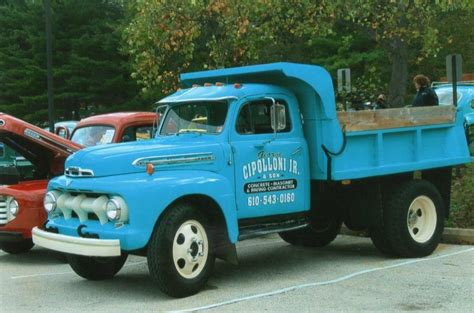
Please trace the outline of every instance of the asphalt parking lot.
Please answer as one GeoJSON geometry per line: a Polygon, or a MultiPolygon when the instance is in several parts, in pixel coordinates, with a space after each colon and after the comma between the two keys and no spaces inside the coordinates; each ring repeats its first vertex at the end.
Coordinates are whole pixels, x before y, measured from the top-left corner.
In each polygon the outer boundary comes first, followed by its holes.
{"type": "Polygon", "coordinates": [[[392,259],[384,257],[372,245],[369,239],[340,235],[330,246],[320,249],[303,248],[291,246],[274,236],[240,242],[238,249],[240,265],[235,266],[218,261],[215,270],[205,290],[194,296],[183,299],[172,299],[159,292],[153,285],[148,275],[146,258],[130,256],[127,263],[117,276],[110,280],[97,282],[85,280],[74,274],[67,264],[62,263],[49,251],[36,247],[29,253],[21,255],[10,255],[0,252],[0,312],[93,311],[109,312],[212,311],[283,311],[287,312],[332,311],[431,311],[474,312],[474,246],[440,245],[432,256],[421,259],[392,259]]]}

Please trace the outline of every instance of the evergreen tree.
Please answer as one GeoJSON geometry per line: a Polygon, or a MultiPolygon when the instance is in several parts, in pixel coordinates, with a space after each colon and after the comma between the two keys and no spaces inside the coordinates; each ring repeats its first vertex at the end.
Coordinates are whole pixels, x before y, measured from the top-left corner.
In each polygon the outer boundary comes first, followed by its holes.
{"type": "MultiPolygon", "coordinates": [[[[80,119],[79,112],[87,109],[93,112],[111,111],[136,104],[137,85],[130,79],[127,57],[120,53],[121,35],[120,29],[124,17],[122,5],[116,1],[76,0],[52,0],[53,18],[53,62],[54,96],[56,115],[61,119],[80,119]]],[[[46,121],[47,116],[46,54],[45,41],[44,10],[42,1],[24,0],[26,1],[7,1],[0,5],[0,110],[36,123],[46,121]]]]}

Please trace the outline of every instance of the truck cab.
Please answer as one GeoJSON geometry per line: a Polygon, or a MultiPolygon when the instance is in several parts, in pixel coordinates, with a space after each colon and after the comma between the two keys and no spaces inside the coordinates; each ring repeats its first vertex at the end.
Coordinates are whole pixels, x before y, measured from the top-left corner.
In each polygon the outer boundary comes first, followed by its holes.
{"type": "Polygon", "coordinates": [[[137,136],[141,135],[143,140],[150,138],[153,126],[156,122],[156,114],[149,112],[129,112],[127,113],[115,113],[86,118],[80,122],[72,133],[77,141],[73,142],[6,114],[0,113],[0,140],[5,156],[9,156],[9,162],[0,168],[0,199],[0,249],[6,252],[15,254],[28,251],[33,247],[31,231],[33,227],[41,225],[46,221],[46,213],[43,209],[43,201],[49,179],[63,174],[65,161],[68,156],[80,149],[85,145],[115,143],[123,141],[129,132],[132,140],[137,140],[137,136]],[[96,128],[104,129],[111,129],[119,135],[107,137],[107,132],[95,132],[105,139],[100,143],[101,138],[94,137],[95,142],[90,138],[96,128]]]}
{"type": "Polygon", "coordinates": [[[101,146],[84,149],[68,158],[65,175],[51,181],[45,199],[45,209],[49,215],[45,227],[33,229],[33,240],[40,246],[67,253],[70,265],[79,276],[93,280],[111,278],[121,269],[129,253],[146,256],[151,277],[163,292],[176,297],[188,296],[199,291],[210,276],[216,257],[232,262],[237,262],[236,241],[276,232],[289,244],[320,248],[335,239],[343,222],[352,229],[368,229],[375,246],[388,255],[407,257],[418,257],[430,254],[438,245],[449,206],[451,167],[470,161],[459,112],[453,107],[412,108],[337,113],[331,76],[320,66],[288,63],[267,64],[184,74],[180,77],[184,88],[158,102],[158,110],[163,116],[154,140],[111,146],[101,146]]]}

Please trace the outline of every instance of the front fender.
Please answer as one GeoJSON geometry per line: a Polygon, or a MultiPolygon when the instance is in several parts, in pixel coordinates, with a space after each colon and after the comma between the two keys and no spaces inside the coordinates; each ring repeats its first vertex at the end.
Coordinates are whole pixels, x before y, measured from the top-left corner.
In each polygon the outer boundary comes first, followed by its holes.
{"type": "Polygon", "coordinates": [[[191,195],[201,195],[206,196],[214,200],[220,207],[226,223],[229,239],[233,243],[237,242],[238,236],[238,227],[234,188],[232,184],[226,177],[213,172],[203,171],[167,171],[162,174],[163,177],[159,178],[153,180],[153,184],[147,187],[151,193],[154,191],[160,196],[154,199],[150,198],[150,203],[153,203],[153,209],[156,213],[155,224],[165,209],[171,205],[176,200],[183,197],[191,195]]]}
{"type": "MultiPolygon", "coordinates": [[[[104,239],[120,239],[122,249],[128,251],[140,249],[146,246],[152,234],[155,225],[164,210],[177,199],[189,195],[204,195],[213,199],[220,207],[226,222],[229,238],[232,243],[236,243],[238,236],[238,227],[233,184],[226,177],[213,172],[194,170],[175,170],[171,171],[157,171],[151,176],[144,172],[124,175],[95,178],[76,178],[72,179],[64,176],[54,179],[49,184],[48,189],[58,189],[63,191],[112,195],[117,195],[123,197],[127,204],[129,213],[129,222],[122,228],[113,229],[112,222],[102,226],[94,221],[86,222],[89,231],[97,234],[104,239]]],[[[65,225],[70,224],[72,229],[78,225],[64,221],[65,225]]]]}

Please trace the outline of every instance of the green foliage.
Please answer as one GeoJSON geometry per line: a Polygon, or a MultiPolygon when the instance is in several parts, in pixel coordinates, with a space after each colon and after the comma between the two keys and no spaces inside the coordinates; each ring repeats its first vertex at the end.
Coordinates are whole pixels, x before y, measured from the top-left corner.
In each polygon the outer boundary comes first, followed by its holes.
{"type": "Polygon", "coordinates": [[[451,210],[450,217],[447,222],[447,227],[474,228],[474,167],[472,163],[463,168],[454,170],[455,175],[453,175],[452,189],[451,210]]]}
{"type": "Polygon", "coordinates": [[[157,89],[162,92],[166,93],[177,88],[179,72],[285,60],[302,62],[311,59],[314,54],[309,49],[313,38],[331,33],[331,27],[335,21],[330,9],[332,1],[293,0],[289,1],[248,0],[236,1],[217,0],[211,1],[192,1],[178,0],[146,1],[142,0],[131,6],[133,18],[123,35],[127,45],[126,49],[131,56],[134,70],[132,75],[144,87],[143,91],[147,92],[151,89],[157,89]]]}
{"type": "MultiPolygon", "coordinates": [[[[383,0],[360,0],[348,2],[339,0],[337,9],[347,21],[351,22],[363,32],[374,38],[378,45],[386,50],[392,66],[392,72],[390,85],[391,101],[394,106],[406,105],[406,89],[409,78],[416,74],[415,70],[425,69],[425,64],[434,62],[441,68],[441,60],[445,54],[440,54],[446,44],[442,35],[452,37],[453,33],[447,34],[445,30],[460,28],[470,29],[468,25],[472,25],[472,16],[474,8],[474,2],[467,0],[439,0],[435,1],[427,0],[405,1],[383,0]],[[459,15],[467,17],[462,21],[456,20],[459,15]],[[445,20],[449,16],[452,21],[445,20]]],[[[472,37],[465,33],[462,35],[465,46],[472,44],[472,37]]],[[[472,49],[461,49],[472,59],[472,49]]]]}
{"type": "MultiPolygon", "coordinates": [[[[112,110],[125,102],[130,104],[138,92],[138,86],[129,79],[130,71],[127,57],[120,53],[121,33],[121,23],[124,17],[123,6],[113,1],[80,0],[52,1],[53,19],[53,46],[54,96],[56,115],[59,119],[79,118],[79,112],[89,107],[93,112],[112,110]]],[[[47,103],[45,30],[43,1],[8,1],[0,6],[0,110],[33,122],[44,122],[47,118],[47,103]]]]}

